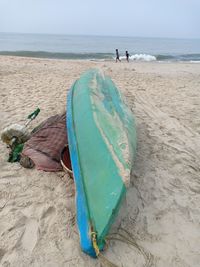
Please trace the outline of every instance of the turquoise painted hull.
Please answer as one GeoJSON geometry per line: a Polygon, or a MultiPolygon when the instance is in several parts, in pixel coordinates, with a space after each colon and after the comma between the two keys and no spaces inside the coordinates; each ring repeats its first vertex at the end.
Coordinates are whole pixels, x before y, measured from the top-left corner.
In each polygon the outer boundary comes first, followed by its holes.
{"type": "Polygon", "coordinates": [[[74,84],[70,90],[67,101],[67,125],[69,148],[76,188],[77,223],[79,230],[81,247],[83,251],[95,258],[96,254],[91,236],[95,233],[98,248],[102,250],[105,243],[105,238],[112,224],[115,219],[122,200],[125,195],[130,179],[130,174],[136,150],[136,133],[134,120],[130,111],[124,103],[118,90],[110,78],[106,77],[99,70],[90,70],[81,76],[74,84]]]}

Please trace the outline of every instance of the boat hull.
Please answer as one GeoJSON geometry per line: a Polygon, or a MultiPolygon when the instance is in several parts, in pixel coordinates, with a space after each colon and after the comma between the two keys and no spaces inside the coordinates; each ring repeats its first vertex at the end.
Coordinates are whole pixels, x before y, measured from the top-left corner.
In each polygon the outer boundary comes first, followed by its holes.
{"type": "Polygon", "coordinates": [[[131,170],[136,150],[136,135],[134,119],[130,111],[124,103],[118,90],[110,78],[106,77],[98,70],[91,70],[81,76],[74,84],[70,90],[67,99],[67,126],[69,147],[72,166],[76,187],[77,222],[79,230],[81,247],[84,252],[94,257],[96,256],[92,239],[92,234],[96,234],[96,240],[98,248],[102,250],[105,243],[105,238],[112,224],[115,219],[121,202],[126,192],[129,183],[131,170]]]}

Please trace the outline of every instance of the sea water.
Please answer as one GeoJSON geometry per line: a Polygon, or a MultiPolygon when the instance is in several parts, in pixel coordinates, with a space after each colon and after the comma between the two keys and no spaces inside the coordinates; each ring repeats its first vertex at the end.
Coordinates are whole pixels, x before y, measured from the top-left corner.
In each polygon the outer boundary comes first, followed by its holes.
{"type": "Polygon", "coordinates": [[[106,60],[113,60],[115,57],[115,49],[117,48],[119,51],[121,59],[125,58],[125,52],[127,49],[130,55],[130,60],[143,61],[181,61],[200,62],[200,39],[183,39],[161,38],[124,37],[100,36],[90,36],[43,34],[28,34],[6,33],[0,33],[0,55],[8,55],[38,57],[47,58],[70,59],[106,60]]]}

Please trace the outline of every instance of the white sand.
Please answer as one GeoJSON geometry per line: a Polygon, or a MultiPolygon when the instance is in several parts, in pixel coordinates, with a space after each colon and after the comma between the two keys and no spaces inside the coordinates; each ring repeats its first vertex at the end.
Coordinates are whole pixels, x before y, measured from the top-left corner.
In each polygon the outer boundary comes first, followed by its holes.
{"type": "MultiPolygon", "coordinates": [[[[101,67],[105,73],[111,77],[126,97],[129,105],[136,117],[138,137],[138,153],[133,174],[131,178],[131,186],[127,194],[127,205],[121,218],[121,226],[134,235],[139,245],[152,255],[152,266],[165,267],[200,267],[200,261],[200,86],[200,64],[178,63],[128,63],[75,61],[36,59],[0,56],[0,130],[13,123],[23,123],[26,116],[37,107],[41,107],[41,113],[32,125],[36,126],[39,122],[65,109],[67,90],[82,72],[92,67],[101,67]]],[[[7,162],[8,152],[4,143],[0,143],[0,266],[83,266],[87,267],[100,266],[99,262],[82,253],[79,247],[79,240],[75,220],[75,211],[74,188],[73,182],[63,173],[46,173],[41,171],[24,169],[18,164],[11,164],[7,162]]],[[[126,267],[143,266],[144,259],[137,249],[128,246],[122,243],[112,241],[104,255],[119,265],[126,267]]]]}

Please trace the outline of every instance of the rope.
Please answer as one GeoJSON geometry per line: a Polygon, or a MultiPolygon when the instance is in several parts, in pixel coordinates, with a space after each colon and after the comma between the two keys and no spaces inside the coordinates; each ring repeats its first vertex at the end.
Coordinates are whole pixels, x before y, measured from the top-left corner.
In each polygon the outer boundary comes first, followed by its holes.
{"type": "Polygon", "coordinates": [[[100,251],[97,244],[97,233],[96,232],[92,232],[91,235],[93,247],[95,251],[97,258],[99,255],[100,251]]]}
{"type": "Polygon", "coordinates": [[[113,263],[104,256],[102,255],[104,254],[100,253],[99,254],[98,258],[102,267],[106,267],[104,266],[111,267],[119,267],[119,266],[113,263]]]}
{"type": "Polygon", "coordinates": [[[95,232],[91,232],[91,236],[93,247],[95,251],[95,253],[100,262],[100,263],[102,266],[115,267],[119,267],[110,261],[105,257],[103,255],[100,251],[98,246],[97,243],[97,233],[95,232]]]}
{"type": "MultiPolygon", "coordinates": [[[[148,267],[152,266],[153,262],[152,263],[153,256],[149,253],[147,252],[141,247],[137,244],[136,239],[134,236],[125,229],[121,228],[119,228],[118,231],[110,234],[105,238],[106,243],[109,241],[113,240],[122,242],[128,245],[130,245],[136,248],[143,256],[145,260],[145,262],[144,267],[148,267]]],[[[119,266],[113,263],[104,256],[100,251],[97,244],[97,234],[94,232],[92,232],[92,241],[93,245],[96,255],[100,261],[100,263],[102,266],[113,267],[119,267],[119,266]]]]}

